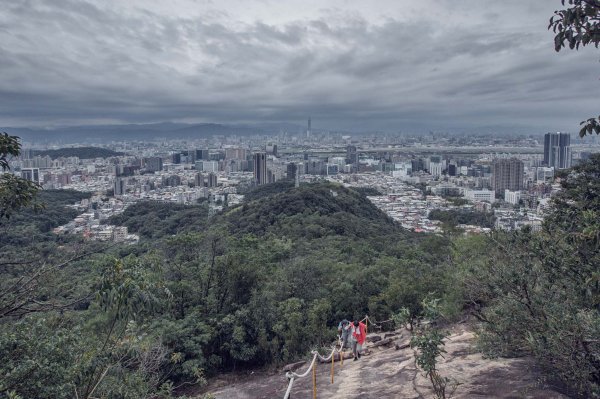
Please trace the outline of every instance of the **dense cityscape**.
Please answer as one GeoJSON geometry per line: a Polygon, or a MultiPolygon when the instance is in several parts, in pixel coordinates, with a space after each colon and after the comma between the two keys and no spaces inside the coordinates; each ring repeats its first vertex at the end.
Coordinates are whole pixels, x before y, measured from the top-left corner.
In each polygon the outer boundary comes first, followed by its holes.
{"type": "MultiPolygon", "coordinates": [[[[56,234],[77,233],[93,239],[135,242],[140,238],[127,232],[127,228],[104,224],[105,220],[139,201],[163,201],[189,205],[205,201],[211,214],[241,203],[245,192],[253,187],[283,181],[297,184],[325,180],[349,186],[374,189],[368,198],[379,208],[407,229],[424,233],[443,233],[442,222],[429,217],[432,210],[475,211],[494,214],[494,226],[460,224],[460,228],[467,232],[488,232],[491,228],[512,230],[527,226],[539,231],[549,199],[558,189],[555,179],[558,171],[569,168],[600,150],[595,139],[581,144],[572,143],[569,133],[548,133],[544,135],[514,138],[490,137],[469,138],[428,135],[424,136],[361,136],[312,132],[310,118],[306,130],[300,135],[281,133],[275,136],[225,137],[220,136],[198,140],[114,142],[102,147],[115,153],[111,156],[91,157],[35,155],[48,148],[36,148],[35,143],[28,143],[21,157],[12,160],[12,171],[49,189],[69,189],[95,193],[91,198],[72,205],[82,213],[75,220],[54,230],[56,234]]],[[[69,149],[76,152],[79,146],[73,145],[69,149]]]]}

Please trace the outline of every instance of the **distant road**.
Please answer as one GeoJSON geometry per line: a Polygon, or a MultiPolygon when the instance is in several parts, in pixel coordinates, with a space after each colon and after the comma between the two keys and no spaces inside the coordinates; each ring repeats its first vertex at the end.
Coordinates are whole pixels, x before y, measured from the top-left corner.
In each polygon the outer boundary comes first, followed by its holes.
{"type": "Polygon", "coordinates": [[[486,146],[448,147],[430,147],[426,146],[412,147],[387,147],[363,149],[359,149],[360,152],[381,152],[392,151],[400,153],[442,153],[465,154],[498,153],[540,154],[543,154],[543,147],[520,147],[498,146],[486,146]]]}
{"type": "MultiPolygon", "coordinates": [[[[543,147],[521,147],[499,146],[477,146],[455,147],[438,147],[420,146],[416,147],[394,146],[389,147],[382,147],[366,148],[358,147],[357,150],[360,153],[373,153],[382,152],[405,153],[409,154],[413,153],[426,154],[471,154],[494,153],[532,154],[543,154],[543,147]]],[[[301,148],[282,148],[279,152],[289,154],[308,152],[312,154],[333,155],[346,154],[346,146],[341,147],[327,148],[317,148],[308,150],[301,148]]]]}

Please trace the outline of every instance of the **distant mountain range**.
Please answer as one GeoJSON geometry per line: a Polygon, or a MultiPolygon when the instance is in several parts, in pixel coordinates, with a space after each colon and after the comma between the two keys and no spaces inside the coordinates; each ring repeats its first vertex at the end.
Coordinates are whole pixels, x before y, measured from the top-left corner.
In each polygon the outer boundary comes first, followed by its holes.
{"type": "MultiPolygon", "coordinates": [[[[143,124],[88,125],[48,128],[0,127],[0,132],[6,132],[20,137],[26,142],[42,145],[47,143],[60,144],[82,143],[95,144],[118,141],[150,140],[163,138],[168,139],[196,139],[209,138],[215,136],[237,136],[270,135],[286,132],[293,135],[304,135],[307,127],[301,124],[287,123],[283,122],[240,124],[199,123],[193,124],[166,122],[143,124]]],[[[447,129],[434,133],[439,136],[474,134],[481,136],[496,136],[503,137],[520,136],[526,134],[525,130],[517,128],[511,129],[487,126],[487,127],[468,129],[447,129]]],[[[364,134],[375,134],[376,132],[334,130],[347,135],[364,134]]],[[[412,132],[406,131],[410,135],[430,135],[432,132],[416,131],[412,132]]],[[[313,134],[326,133],[326,129],[313,129],[313,134]]],[[[540,135],[545,131],[541,130],[533,134],[540,135]]]]}
{"type": "Polygon", "coordinates": [[[24,141],[37,143],[54,142],[72,143],[77,142],[99,143],[97,142],[132,140],[144,140],[160,138],[179,139],[209,138],[213,136],[245,136],[265,134],[275,134],[281,131],[285,131],[294,134],[302,133],[305,128],[299,125],[286,123],[271,123],[256,125],[231,125],[211,123],[191,124],[164,122],[163,123],[143,124],[101,125],[73,126],[54,128],[24,128],[0,127],[0,131],[21,137],[24,141]]]}

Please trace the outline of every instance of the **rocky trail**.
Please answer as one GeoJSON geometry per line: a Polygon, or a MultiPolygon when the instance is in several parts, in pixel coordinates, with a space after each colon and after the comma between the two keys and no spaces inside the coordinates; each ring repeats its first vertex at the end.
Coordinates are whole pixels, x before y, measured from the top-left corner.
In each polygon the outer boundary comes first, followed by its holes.
{"type": "MultiPolygon", "coordinates": [[[[336,361],[335,366],[334,384],[330,380],[331,363],[317,365],[317,398],[346,399],[360,398],[365,399],[394,398],[416,399],[434,397],[430,382],[415,366],[413,350],[406,346],[409,339],[407,332],[397,331],[397,335],[384,341],[384,334],[369,334],[368,353],[355,362],[351,359],[344,360],[343,365],[336,361]],[[390,343],[381,346],[382,341],[390,343]]],[[[544,385],[529,359],[486,359],[472,349],[474,342],[474,333],[463,326],[452,329],[445,346],[447,352],[439,363],[440,374],[458,382],[452,398],[521,398],[542,399],[565,398],[567,397],[544,385]]],[[[207,390],[218,399],[282,399],[288,384],[284,371],[275,374],[257,373],[248,376],[223,378],[211,382],[207,390]]],[[[306,378],[295,380],[290,398],[312,398],[312,380],[310,375],[306,378]]],[[[308,362],[298,367],[297,372],[303,372],[308,367],[308,362]]]]}

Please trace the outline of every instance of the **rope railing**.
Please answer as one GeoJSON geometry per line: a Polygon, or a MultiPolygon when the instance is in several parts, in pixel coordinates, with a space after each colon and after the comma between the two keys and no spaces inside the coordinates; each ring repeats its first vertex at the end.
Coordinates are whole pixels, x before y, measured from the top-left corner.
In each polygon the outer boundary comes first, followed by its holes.
{"type": "Polygon", "coordinates": [[[289,370],[286,374],[287,379],[289,380],[288,387],[284,396],[284,399],[289,399],[293,385],[296,379],[305,378],[312,372],[313,384],[313,399],[316,399],[316,363],[317,359],[325,363],[331,361],[332,365],[331,372],[331,383],[334,383],[334,369],[333,365],[335,360],[334,356],[336,352],[340,353],[340,359],[343,359],[343,343],[340,339],[337,344],[333,346],[329,356],[325,357],[321,355],[318,351],[312,351],[313,357],[311,363],[304,373],[299,374],[289,370]]]}
{"type": "MultiPolygon", "coordinates": [[[[331,383],[334,384],[334,366],[335,358],[334,356],[337,351],[340,355],[340,366],[343,366],[343,358],[344,342],[338,337],[338,343],[333,346],[329,356],[325,357],[321,355],[318,351],[312,351],[313,358],[309,366],[304,373],[299,374],[289,370],[286,374],[289,383],[283,399],[289,399],[293,385],[296,379],[306,378],[312,371],[313,387],[313,399],[317,399],[316,380],[316,363],[317,359],[324,363],[331,361],[331,383]]],[[[392,319],[382,321],[377,323],[366,315],[360,322],[365,322],[367,329],[367,334],[369,324],[381,329],[381,324],[393,321],[392,319]]]]}
{"type": "Polygon", "coordinates": [[[381,329],[383,328],[381,324],[393,322],[395,321],[393,319],[389,319],[377,322],[367,315],[362,321],[366,321],[367,327],[368,329],[368,324],[371,324],[375,326],[376,328],[381,329]]]}

